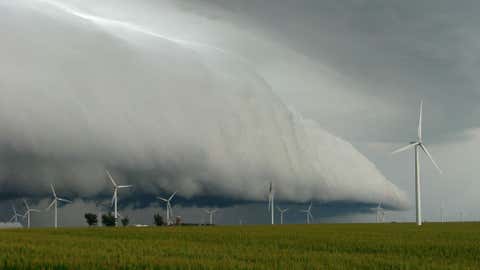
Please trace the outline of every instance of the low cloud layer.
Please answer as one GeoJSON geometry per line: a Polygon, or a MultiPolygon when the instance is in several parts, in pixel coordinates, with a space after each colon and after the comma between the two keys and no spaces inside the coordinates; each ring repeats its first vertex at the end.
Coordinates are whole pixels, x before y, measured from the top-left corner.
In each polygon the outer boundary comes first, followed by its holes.
{"type": "MultiPolygon", "coordinates": [[[[109,168],[120,183],[134,184],[136,195],[146,196],[175,191],[182,197],[188,199],[204,196],[250,201],[264,200],[268,181],[274,181],[279,200],[295,202],[318,201],[342,201],[372,204],[382,201],[390,208],[408,207],[404,193],[384,177],[375,166],[349,143],[329,133],[282,102],[271,89],[276,81],[261,75],[243,57],[224,48],[184,37],[175,37],[124,20],[117,15],[110,19],[101,13],[103,9],[92,3],[76,6],[68,1],[0,1],[0,110],[0,196],[5,199],[27,196],[39,198],[48,195],[51,182],[62,193],[72,197],[92,198],[108,194],[110,187],[103,171],[109,168]]],[[[182,17],[170,19],[190,18],[185,10],[176,10],[182,17]]],[[[167,9],[175,8],[165,4],[167,9]]]]}

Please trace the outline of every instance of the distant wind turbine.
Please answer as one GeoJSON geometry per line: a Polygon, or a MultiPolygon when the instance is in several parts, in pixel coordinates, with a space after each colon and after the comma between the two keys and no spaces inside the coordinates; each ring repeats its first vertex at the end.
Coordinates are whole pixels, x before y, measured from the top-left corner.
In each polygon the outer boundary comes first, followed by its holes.
{"type": "Polygon", "coordinates": [[[391,154],[394,154],[405,151],[409,149],[414,148],[415,152],[415,180],[416,202],[416,222],[418,226],[422,226],[421,202],[420,167],[420,162],[419,157],[421,148],[423,151],[428,157],[440,173],[441,175],[442,171],[435,161],[427,149],[423,142],[422,133],[422,124],[423,104],[423,100],[420,105],[420,114],[418,126],[418,136],[417,141],[411,142],[410,144],[395,151],[391,154]]]}
{"type": "Polygon", "coordinates": [[[285,212],[289,211],[288,210],[288,208],[282,209],[279,207],[277,207],[277,208],[280,213],[280,224],[283,224],[284,216],[285,212]]]}
{"type": "Polygon", "coordinates": [[[306,214],[306,224],[310,224],[310,220],[312,219],[313,221],[313,215],[311,214],[312,204],[311,202],[308,208],[304,210],[300,210],[300,212],[302,212],[306,214]]]}
{"type": "Polygon", "coordinates": [[[134,186],[130,185],[118,185],[108,170],[106,170],[106,173],[111,182],[113,186],[113,193],[112,202],[112,206],[114,206],[114,212],[115,222],[115,226],[118,226],[118,193],[119,189],[130,188],[134,186]]]}
{"type": "Polygon", "coordinates": [[[48,206],[47,210],[51,209],[54,205],[54,228],[57,228],[58,226],[58,209],[57,211],[58,205],[58,201],[64,202],[67,203],[72,203],[72,201],[62,198],[58,197],[56,193],[53,185],[51,185],[52,195],[53,195],[53,199],[50,205],[48,206]]]}
{"type": "Polygon", "coordinates": [[[268,201],[268,209],[271,214],[271,223],[273,226],[274,222],[274,211],[274,198],[275,194],[273,184],[273,182],[270,182],[269,190],[268,201]]]}
{"type": "Polygon", "coordinates": [[[175,196],[177,192],[174,192],[168,199],[160,197],[157,197],[157,199],[164,201],[166,204],[166,217],[167,225],[170,225],[171,223],[171,216],[173,216],[173,211],[171,206],[171,202],[174,197],[175,196]]]}
{"type": "Polygon", "coordinates": [[[11,222],[19,223],[18,219],[19,217],[23,217],[23,215],[20,215],[16,210],[15,206],[13,205],[12,204],[12,209],[14,214],[10,220],[8,221],[11,222]]]}
{"type": "Polygon", "coordinates": [[[30,208],[26,200],[24,200],[24,204],[26,208],[26,211],[23,217],[25,218],[26,216],[27,220],[27,228],[28,228],[32,227],[30,226],[31,222],[31,212],[40,212],[40,210],[30,208]]]}
{"type": "Polygon", "coordinates": [[[218,210],[219,209],[207,210],[209,209],[205,210],[205,211],[209,216],[209,221],[210,225],[214,225],[214,220],[215,214],[218,210]]]}
{"type": "Polygon", "coordinates": [[[440,219],[443,224],[446,220],[445,215],[445,208],[443,202],[440,208],[440,219]]]}
{"type": "Polygon", "coordinates": [[[380,202],[376,209],[376,219],[377,223],[382,223],[384,222],[385,212],[382,206],[382,202],[380,202]]]}

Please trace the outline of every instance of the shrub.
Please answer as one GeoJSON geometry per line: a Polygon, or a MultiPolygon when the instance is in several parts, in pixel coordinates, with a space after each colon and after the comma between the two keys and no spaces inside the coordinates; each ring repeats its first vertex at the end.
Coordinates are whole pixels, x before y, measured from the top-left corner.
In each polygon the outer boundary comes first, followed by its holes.
{"type": "Polygon", "coordinates": [[[163,218],[159,213],[156,213],[154,216],[154,224],[157,226],[161,226],[165,225],[163,218]]]}
{"type": "Polygon", "coordinates": [[[113,217],[112,213],[110,213],[102,215],[102,223],[103,225],[108,227],[112,227],[116,225],[116,221],[114,215],[113,217]]]}
{"type": "Polygon", "coordinates": [[[124,227],[125,227],[129,225],[129,218],[127,217],[125,217],[121,219],[121,222],[124,227]]]}
{"type": "Polygon", "coordinates": [[[91,227],[92,226],[96,226],[98,223],[98,219],[96,214],[90,213],[86,213],[84,216],[88,225],[91,227]]]}

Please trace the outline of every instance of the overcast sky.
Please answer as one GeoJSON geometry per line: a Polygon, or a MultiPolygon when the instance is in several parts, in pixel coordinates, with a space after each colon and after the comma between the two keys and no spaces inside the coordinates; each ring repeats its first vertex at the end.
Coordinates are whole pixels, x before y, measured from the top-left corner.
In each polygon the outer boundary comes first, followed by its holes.
{"type": "MultiPolygon", "coordinates": [[[[367,0],[345,1],[288,0],[240,1],[217,0],[187,1],[78,1],[18,1],[19,5],[0,0],[0,23],[0,32],[7,42],[0,45],[0,55],[8,60],[0,64],[0,89],[4,94],[0,123],[5,131],[2,140],[2,210],[7,211],[11,201],[29,195],[43,207],[51,178],[70,196],[78,199],[66,218],[68,226],[82,222],[77,213],[97,209],[91,198],[108,198],[108,182],[92,188],[106,166],[116,168],[118,177],[127,181],[158,173],[164,178],[134,183],[143,203],[125,204],[125,212],[147,224],[156,208],[151,199],[155,192],[169,192],[180,189],[185,201],[184,208],[177,210],[191,222],[201,217],[190,198],[207,195],[205,207],[226,206],[217,220],[235,224],[240,216],[250,214],[245,221],[265,223],[264,205],[251,203],[263,199],[266,179],[279,178],[279,197],[296,203],[317,200],[315,214],[318,221],[366,221],[374,219],[366,211],[381,199],[387,201],[391,208],[404,210],[387,213],[387,220],[413,220],[413,151],[391,156],[391,151],[415,139],[420,99],[424,101],[424,141],[444,172],[440,176],[429,161],[422,158],[423,203],[425,219],[438,219],[440,206],[444,205],[448,217],[455,219],[463,209],[465,218],[480,219],[476,192],[480,187],[476,163],[480,148],[478,72],[480,65],[479,1],[380,1],[367,0]],[[38,190],[30,191],[27,180],[35,173],[46,171],[36,182],[38,190]],[[251,145],[259,129],[270,144],[262,141],[262,149],[251,145]],[[198,163],[204,152],[216,157],[211,164],[198,163]],[[123,122],[120,106],[128,106],[130,122],[123,122]],[[304,149],[310,147],[318,143],[319,158],[304,149]],[[111,140],[107,130],[101,127],[106,125],[120,133],[111,140]],[[316,175],[302,167],[315,162],[316,175]],[[238,126],[234,119],[242,124],[243,139],[237,138],[238,126]],[[35,115],[10,113],[27,108],[35,115]],[[235,197],[235,202],[225,202],[223,193],[235,197]],[[168,99],[163,103],[152,103],[151,98],[168,99]],[[41,95],[33,82],[44,84],[41,95]],[[37,24],[38,30],[28,30],[28,24],[37,24]],[[263,182],[244,179],[261,176],[263,182]],[[178,101],[178,107],[169,107],[171,100],[178,101]],[[142,135],[130,132],[133,127],[142,131],[142,135]],[[23,96],[11,89],[20,86],[23,96]],[[163,41],[155,41],[151,34],[162,37],[163,41]],[[245,157],[257,165],[242,163],[245,157]],[[295,173],[284,171],[287,163],[295,173]],[[153,115],[162,115],[166,120],[159,121],[153,115]],[[245,105],[246,96],[255,101],[245,105]],[[178,91],[193,86],[198,90],[178,91]],[[108,109],[96,110],[97,106],[105,105],[108,109]],[[130,140],[135,134],[141,143],[130,140]],[[60,85],[55,91],[44,89],[60,85]],[[162,136],[149,136],[158,131],[162,136]],[[158,129],[149,128],[154,122],[158,129]]],[[[301,222],[302,216],[292,213],[291,222],[301,222]]],[[[37,223],[47,224],[47,216],[37,223]]],[[[296,212],[302,205],[293,205],[296,212]]]]}

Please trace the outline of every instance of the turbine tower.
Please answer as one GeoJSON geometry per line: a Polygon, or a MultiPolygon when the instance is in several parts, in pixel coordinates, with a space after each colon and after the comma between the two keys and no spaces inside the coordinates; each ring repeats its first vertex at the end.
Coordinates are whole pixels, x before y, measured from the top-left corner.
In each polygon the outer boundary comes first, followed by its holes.
{"type": "Polygon", "coordinates": [[[380,202],[376,209],[376,222],[378,223],[382,223],[384,222],[385,212],[382,206],[382,202],[380,202]]]}
{"type": "Polygon", "coordinates": [[[442,171],[435,161],[427,149],[423,142],[422,131],[422,126],[423,104],[423,100],[420,105],[420,113],[418,127],[418,136],[417,141],[411,142],[410,144],[395,151],[391,154],[394,154],[405,151],[409,149],[414,148],[415,158],[415,181],[416,203],[416,222],[418,226],[422,226],[421,202],[420,167],[420,148],[425,153],[440,173],[441,175],[442,171]]]}
{"type": "Polygon", "coordinates": [[[23,215],[18,214],[14,205],[12,205],[12,209],[14,214],[10,220],[8,221],[10,222],[19,223],[18,219],[19,217],[23,217],[23,215]]]}
{"type": "Polygon", "coordinates": [[[108,170],[106,170],[106,173],[111,182],[113,186],[113,193],[112,202],[112,206],[114,206],[114,212],[115,222],[115,226],[118,226],[118,193],[119,189],[130,188],[133,186],[131,185],[118,185],[108,170]]]}
{"type": "Polygon", "coordinates": [[[171,200],[173,199],[177,192],[174,192],[168,199],[160,197],[157,197],[157,199],[164,201],[166,204],[166,217],[167,225],[170,225],[171,223],[171,216],[173,215],[173,211],[171,207],[171,200]]]}
{"type": "Polygon", "coordinates": [[[306,224],[310,224],[310,219],[314,220],[313,219],[313,215],[311,214],[312,204],[311,202],[308,208],[304,210],[300,210],[300,212],[302,212],[306,214],[306,224]]]}
{"type": "Polygon", "coordinates": [[[53,185],[51,185],[52,195],[53,193],[53,199],[51,203],[48,207],[47,210],[51,209],[54,205],[54,228],[57,228],[58,226],[58,209],[57,211],[58,205],[58,201],[59,201],[67,203],[72,203],[72,201],[62,198],[58,197],[56,193],[53,185]]]}
{"type": "Polygon", "coordinates": [[[445,215],[445,208],[443,203],[442,202],[440,209],[440,219],[443,224],[446,220],[445,215]]]}
{"type": "Polygon", "coordinates": [[[30,208],[26,200],[24,200],[24,204],[26,208],[26,211],[23,217],[25,218],[26,216],[27,220],[27,228],[30,228],[31,220],[31,212],[40,212],[40,210],[30,208]]]}
{"type": "Polygon", "coordinates": [[[284,213],[288,211],[288,208],[282,209],[279,207],[277,207],[277,208],[280,213],[280,224],[284,225],[283,224],[284,216],[284,213]]]}
{"type": "Polygon", "coordinates": [[[271,214],[271,223],[273,226],[274,222],[274,196],[275,194],[273,186],[273,182],[270,182],[269,190],[268,201],[269,199],[268,205],[268,209],[271,214]]]}
{"type": "Polygon", "coordinates": [[[209,216],[209,221],[210,225],[214,225],[214,220],[215,214],[218,210],[219,209],[207,210],[209,209],[205,210],[205,211],[209,216]]]}

